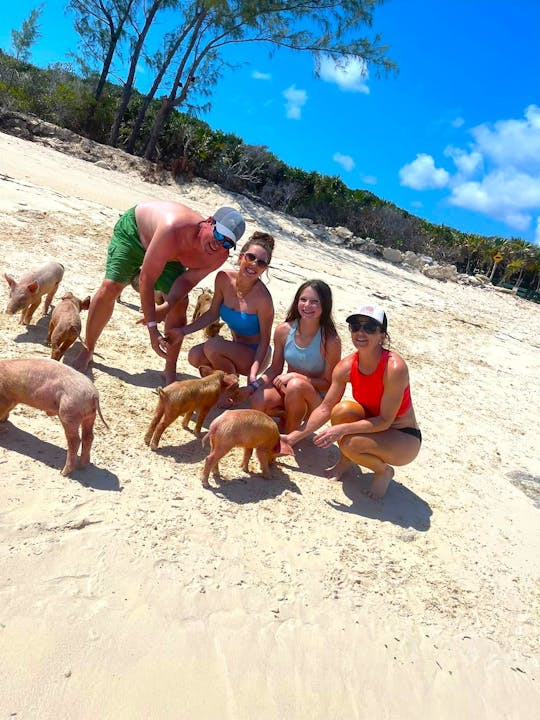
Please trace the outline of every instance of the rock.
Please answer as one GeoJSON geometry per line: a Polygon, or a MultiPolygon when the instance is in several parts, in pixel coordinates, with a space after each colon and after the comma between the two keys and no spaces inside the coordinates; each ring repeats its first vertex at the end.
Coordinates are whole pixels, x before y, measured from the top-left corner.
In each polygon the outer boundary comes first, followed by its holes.
{"type": "Polygon", "coordinates": [[[382,251],[382,257],[390,262],[395,263],[401,264],[403,261],[403,256],[400,250],[394,248],[388,247],[384,247],[382,251]]]}
{"type": "Polygon", "coordinates": [[[444,281],[450,281],[457,282],[457,278],[458,276],[456,267],[453,265],[436,265],[425,265],[422,271],[423,274],[427,277],[444,281]]]}

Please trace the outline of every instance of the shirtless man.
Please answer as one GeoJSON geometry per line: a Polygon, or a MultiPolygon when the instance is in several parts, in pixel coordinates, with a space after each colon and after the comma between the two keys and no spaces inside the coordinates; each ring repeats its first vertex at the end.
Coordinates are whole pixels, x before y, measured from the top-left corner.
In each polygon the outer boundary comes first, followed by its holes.
{"type": "Polygon", "coordinates": [[[221,266],[244,232],[246,224],[238,211],[227,207],[219,208],[212,216],[205,219],[197,212],[180,203],[171,201],[147,201],[139,204],[122,215],[115,226],[108,250],[105,278],[92,299],[88,313],[84,346],[73,365],[77,370],[85,371],[92,359],[96,343],[113,313],[116,300],[133,275],[140,269],[139,281],[143,321],[149,332],[151,346],[159,356],[165,358],[165,384],[176,381],[176,365],[181,344],[168,344],[165,339],[169,327],[185,325],[189,291],[207,275],[221,266]],[[168,299],[156,309],[154,298],[154,289],[163,291],[168,299]],[[158,329],[158,323],[165,317],[165,331],[163,336],[158,329]]]}

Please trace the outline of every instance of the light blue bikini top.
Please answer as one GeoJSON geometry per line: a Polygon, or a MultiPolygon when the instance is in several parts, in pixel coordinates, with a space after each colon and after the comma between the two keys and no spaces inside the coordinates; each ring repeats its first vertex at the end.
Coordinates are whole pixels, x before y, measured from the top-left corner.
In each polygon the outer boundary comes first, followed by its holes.
{"type": "Polygon", "coordinates": [[[257,314],[252,314],[230,308],[222,303],[220,310],[220,318],[226,323],[233,333],[243,336],[251,336],[258,335],[260,331],[259,319],[257,314]]]}
{"type": "Polygon", "coordinates": [[[321,330],[320,328],[309,345],[305,348],[299,347],[295,342],[294,338],[297,327],[297,321],[294,321],[287,336],[284,347],[284,358],[288,366],[294,369],[312,376],[320,375],[323,371],[325,366],[325,360],[321,353],[321,330]]]}

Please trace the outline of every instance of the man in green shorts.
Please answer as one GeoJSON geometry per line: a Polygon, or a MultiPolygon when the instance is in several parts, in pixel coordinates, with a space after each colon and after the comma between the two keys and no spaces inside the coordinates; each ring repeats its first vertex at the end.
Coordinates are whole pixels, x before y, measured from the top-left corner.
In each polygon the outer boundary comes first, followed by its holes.
{"type": "Polygon", "coordinates": [[[165,374],[166,385],[176,380],[176,365],[180,346],[167,345],[165,338],[168,328],[185,325],[189,291],[207,275],[221,266],[244,232],[245,224],[241,214],[233,208],[221,207],[211,216],[205,219],[197,212],[180,203],[171,201],[150,201],[139,204],[122,215],[115,226],[108,250],[105,277],[92,299],[88,313],[84,346],[74,363],[76,370],[85,371],[92,359],[96,343],[113,313],[116,300],[134,275],[140,270],[139,284],[144,324],[148,330],[152,347],[157,354],[166,359],[165,374]],[[166,302],[157,309],[154,300],[154,290],[161,290],[167,297],[166,302]],[[164,336],[159,332],[158,323],[165,318],[164,336]]]}

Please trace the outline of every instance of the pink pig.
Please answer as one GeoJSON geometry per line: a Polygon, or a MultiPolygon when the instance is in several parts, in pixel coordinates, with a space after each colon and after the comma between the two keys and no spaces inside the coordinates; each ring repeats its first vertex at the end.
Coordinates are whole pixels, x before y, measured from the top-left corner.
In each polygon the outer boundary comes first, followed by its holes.
{"type": "Polygon", "coordinates": [[[50,261],[41,267],[24,274],[18,283],[12,276],[5,274],[4,276],[9,286],[9,296],[6,313],[11,315],[21,310],[20,324],[28,325],[43,296],[45,296],[43,315],[46,315],[64,273],[64,266],[54,261],[50,261]]]}
{"type": "Polygon", "coordinates": [[[108,427],[100,412],[98,391],[88,377],[68,366],[51,359],[31,358],[29,359],[8,359],[0,360],[0,422],[6,421],[11,410],[20,403],[45,411],[50,416],[58,415],[64,429],[67,441],[67,459],[61,474],[66,475],[77,467],[85,467],[90,461],[90,453],[93,440],[93,428],[97,412],[106,427],[108,427]],[[77,457],[81,441],[78,428],[82,428],[82,442],[80,462],[77,457]]]}
{"type": "Polygon", "coordinates": [[[226,411],[211,422],[208,433],[203,437],[203,445],[208,438],[212,449],[206,460],[201,479],[204,487],[209,487],[209,474],[219,475],[219,460],[234,447],[244,447],[242,466],[243,472],[248,472],[249,461],[254,448],[260,464],[263,477],[270,477],[270,466],[278,455],[294,455],[293,449],[281,439],[277,425],[269,416],[260,411],[248,409],[235,409],[226,411]]]}
{"type": "Polygon", "coordinates": [[[80,337],[81,329],[81,324],[80,311],[89,309],[90,302],[90,296],[88,296],[82,301],[70,292],[68,292],[54,309],[51,315],[46,343],[51,345],[51,358],[59,361],[72,344],[80,337]]]}

